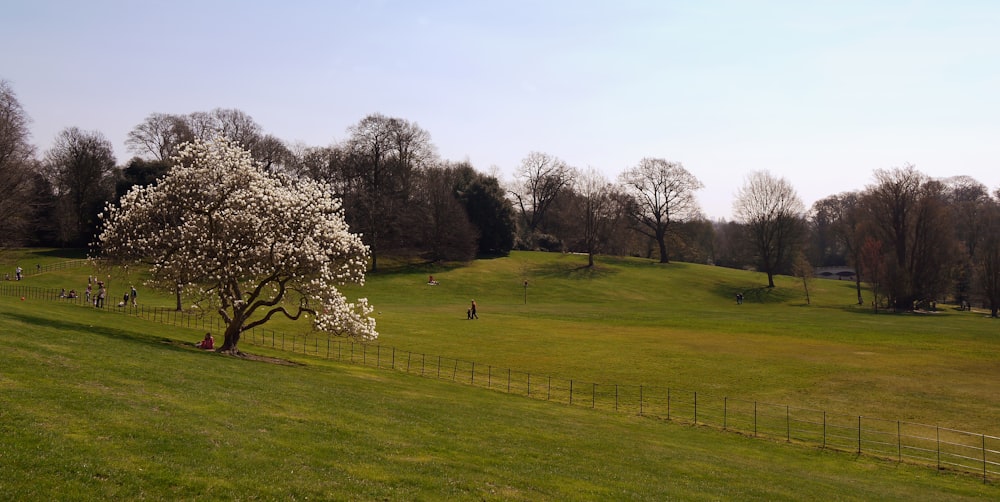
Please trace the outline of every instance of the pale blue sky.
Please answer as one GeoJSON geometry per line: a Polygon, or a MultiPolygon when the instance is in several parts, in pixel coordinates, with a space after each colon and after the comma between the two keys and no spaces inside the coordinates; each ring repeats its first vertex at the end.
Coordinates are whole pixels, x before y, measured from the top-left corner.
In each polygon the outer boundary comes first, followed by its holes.
{"type": "Polygon", "coordinates": [[[443,159],[470,160],[477,169],[509,178],[515,166],[531,151],[547,152],[581,168],[596,166],[611,179],[646,156],[679,161],[706,185],[697,195],[708,217],[731,219],[731,199],[750,171],[767,170],[790,181],[808,206],[821,197],[870,184],[874,169],[912,165],[935,178],[969,174],[995,191],[1000,182],[1000,2],[988,1],[470,1],[111,1],[3,0],[0,41],[0,79],[9,80],[32,121],[33,140],[43,154],[59,131],[70,126],[100,131],[114,144],[120,164],[131,156],[124,147],[127,132],[152,112],[184,114],[221,107],[243,109],[268,132],[288,141],[320,146],[345,138],[348,127],[372,112],[405,118],[428,130],[443,159]]]}

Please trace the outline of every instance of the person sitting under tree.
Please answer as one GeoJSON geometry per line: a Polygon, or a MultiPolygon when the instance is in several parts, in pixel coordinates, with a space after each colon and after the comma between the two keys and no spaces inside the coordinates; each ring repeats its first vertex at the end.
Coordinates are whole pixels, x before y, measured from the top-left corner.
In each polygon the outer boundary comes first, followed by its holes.
{"type": "Polygon", "coordinates": [[[214,349],[214,338],[209,331],[207,332],[204,339],[196,345],[197,348],[208,350],[214,349]]]}

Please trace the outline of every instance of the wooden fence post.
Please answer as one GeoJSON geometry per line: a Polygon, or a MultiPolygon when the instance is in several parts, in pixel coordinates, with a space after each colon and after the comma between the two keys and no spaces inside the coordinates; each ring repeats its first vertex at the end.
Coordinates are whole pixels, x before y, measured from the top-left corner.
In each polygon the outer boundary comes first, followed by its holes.
{"type": "Polygon", "coordinates": [[[697,420],[698,416],[697,411],[697,393],[696,390],[693,394],[694,419],[694,425],[697,425],[697,420]]]}
{"type": "Polygon", "coordinates": [[[790,406],[786,405],[786,442],[790,442],[790,414],[789,407],[790,406]]]}
{"type": "Polygon", "coordinates": [[[862,449],[862,416],[859,415],[858,420],[858,445],[857,454],[861,455],[862,449]]]}

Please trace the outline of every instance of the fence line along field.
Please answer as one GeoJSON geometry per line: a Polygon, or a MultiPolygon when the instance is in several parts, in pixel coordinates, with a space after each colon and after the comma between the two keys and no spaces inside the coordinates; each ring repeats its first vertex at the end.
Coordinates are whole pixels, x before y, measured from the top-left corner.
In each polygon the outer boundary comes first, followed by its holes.
{"type": "Polygon", "coordinates": [[[370,500],[678,500],[715,499],[793,500],[814,497],[817,489],[837,500],[983,500],[997,497],[997,486],[972,477],[941,474],[922,467],[764,441],[625,414],[548,403],[400,372],[355,365],[257,346],[252,360],[224,357],[192,347],[200,330],[162,324],[70,303],[1,297],[0,302],[0,349],[5,354],[0,373],[0,469],[0,498],[15,500],[255,499],[370,500]]]}
{"type": "MultiPolygon", "coordinates": [[[[806,305],[800,281],[779,277],[776,289],[763,288],[760,274],[689,264],[660,265],[637,259],[600,259],[596,268],[585,268],[585,256],[514,252],[510,258],[478,261],[464,266],[400,265],[370,276],[363,292],[377,308],[382,349],[444,356],[458,366],[462,360],[478,367],[462,369],[476,385],[497,386],[493,369],[522,373],[522,392],[550,392],[573,381],[572,400],[629,407],[622,395],[641,387],[649,398],[640,400],[645,412],[663,414],[664,389],[687,394],[689,399],[668,398],[671,418],[690,416],[698,422],[745,431],[752,415],[740,411],[747,403],[786,409],[762,410],[756,417],[774,437],[786,432],[791,439],[829,441],[840,449],[856,448],[886,457],[911,455],[934,463],[934,448],[903,444],[905,439],[934,442],[928,430],[906,432],[910,425],[948,431],[976,431],[992,439],[998,414],[998,324],[980,311],[962,312],[943,304],[937,312],[917,314],[876,314],[852,304],[857,295],[849,281],[817,280],[811,284],[811,305],[806,305]],[[824,421],[789,413],[787,409],[830,414],[823,434],[809,431],[824,421]],[[465,309],[474,298],[479,305],[480,320],[466,320],[465,309]],[[735,293],[744,293],[744,305],[735,305],[735,293]],[[526,382],[523,375],[538,375],[539,382],[526,382]],[[558,382],[547,390],[545,378],[558,382]]],[[[87,274],[84,269],[47,272],[28,278],[35,285],[53,287],[87,274]]],[[[296,324],[276,323],[270,333],[287,334],[300,352],[310,335],[316,348],[318,339],[296,324]]],[[[172,297],[144,291],[142,297],[148,307],[173,305],[172,297]]],[[[996,449],[986,445],[979,448],[984,453],[996,449]]]]}
{"type": "MultiPolygon", "coordinates": [[[[922,314],[873,314],[869,308],[857,306],[852,281],[813,280],[810,305],[806,305],[799,280],[778,276],[778,288],[766,289],[763,274],[682,263],[659,265],[646,260],[601,258],[594,269],[586,268],[586,257],[547,253],[514,252],[510,257],[479,261],[460,266],[384,264],[385,272],[370,274],[361,292],[375,305],[381,344],[412,352],[439,355],[484,365],[589,382],[691,389],[706,393],[846,414],[923,423],[996,435],[1000,406],[1000,323],[979,311],[965,312],[941,303],[937,312],[922,314]],[[470,300],[477,300],[481,319],[468,321],[465,314],[470,300]],[[743,305],[735,305],[736,292],[744,293],[743,305]],[[430,274],[438,285],[427,285],[430,274]]],[[[29,285],[59,289],[85,286],[88,270],[81,268],[28,276],[29,285]]],[[[142,284],[138,272],[130,271],[109,279],[109,295],[113,300],[132,283],[142,284]]],[[[140,285],[140,306],[174,308],[173,295],[144,290],[140,285]]],[[[307,334],[308,324],[278,321],[264,327],[278,333],[307,334]]],[[[46,258],[59,262],[65,259],[28,255],[21,261],[29,271],[46,258]]]]}

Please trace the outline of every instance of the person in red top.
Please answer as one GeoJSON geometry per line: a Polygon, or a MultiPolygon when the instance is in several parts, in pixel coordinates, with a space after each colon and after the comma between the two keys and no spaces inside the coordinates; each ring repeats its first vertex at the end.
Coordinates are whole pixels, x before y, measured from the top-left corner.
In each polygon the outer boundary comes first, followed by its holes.
{"type": "Polygon", "coordinates": [[[199,348],[208,350],[210,349],[214,349],[214,338],[210,333],[206,333],[205,338],[195,346],[199,348]]]}

